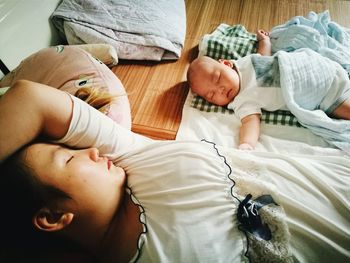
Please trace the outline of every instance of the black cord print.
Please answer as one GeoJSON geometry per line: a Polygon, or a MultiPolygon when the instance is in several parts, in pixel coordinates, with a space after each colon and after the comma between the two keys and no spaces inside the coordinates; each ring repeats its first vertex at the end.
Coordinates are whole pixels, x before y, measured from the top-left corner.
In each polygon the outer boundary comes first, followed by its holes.
{"type": "Polygon", "coordinates": [[[272,236],[271,232],[267,224],[263,224],[262,220],[259,214],[259,210],[264,206],[269,204],[273,204],[277,205],[273,199],[270,195],[263,195],[259,197],[254,200],[251,200],[252,196],[250,193],[246,197],[239,205],[237,213],[237,218],[240,223],[241,230],[247,231],[255,236],[263,239],[267,241],[271,240],[272,236]]]}
{"type": "Polygon", "coordinates": [[[139,259],[141,255],[141,250],[144,244],[144,242],[143,241],[141,245],[140,242],[140,237],[148,232],[147,226],[145,221],[146,221],[145,211],[143,207],[138,200],[133,194],[131,188],[127,187],[126,188],[128,189],[131,201],[140,208],[140,212],[139,221],[144,227],[143,226],[143,230],[139,235],[139,236],[137,240],[137,255],[133,262],[134,263],[136,263],[139,259]],[[144,220],[140,219],[144,216],[144,220]],[[134,198],[136,201],[136,202],[133,200],[134,198]]]}
{"type": "Polygon", "coordinates": [[[237,213],[237,218],[239,222],[238,229],[245,234],[246,240],[247,248],[244,255],[249,259],[249,262],[251,262],[251,258],[248,254],[250,248],[249,243],[248,233],[267,241],[272,239],[272,234],[267,224],[263,224],[262,220],[259,214],[259,210],[266,205],[271,204],[279,205],[273,200],[271,195],[263,195],[258,197],[254,200],[252,200],[252,195],[248,194],[242,201],[232,193],[234,193],[233,189],[236,184],[235,180],[231,177],[232,173],[232,169],[228,163],[226,157],[220,153],[215,143],[202,139],[201,141],[211,144],[216,151],[219,157],[223,158],[225,164],[229,169],[227,176],[233,184],[230,190],[231,196],[239,202],[237,213]]]}

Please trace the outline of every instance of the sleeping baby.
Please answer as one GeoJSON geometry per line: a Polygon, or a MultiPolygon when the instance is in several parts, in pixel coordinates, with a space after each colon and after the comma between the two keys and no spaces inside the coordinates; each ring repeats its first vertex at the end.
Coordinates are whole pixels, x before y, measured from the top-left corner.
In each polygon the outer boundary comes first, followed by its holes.
{"type": "MultiPolygon", "coordinates": [[[[320,127],[313,127],[321,124],[314,125],[315,119],[313,115],[316,110],[320,110],[327,115],[322,117],[325,123],[330,123],[329,117],[350,120],[350,85],[346,71],[338,64],[326,58],[311,50],[301,49],[292,53],[281,51],[271,57],[271,45],[269,33],[263,30],[257,30],[258,45],[257,54],[252,54],[237,60],[215,60],[206,56],[202,56],[194,60],[189,67],[187,77],[191,90],[209,102],[221,106],[226,106],[234,111],[241,121],[241,126],[239,136],[239,149],[250,150],[254,149],[259,138],[261,110],[271,111],[282,110],[290,110],[302,125],[311,129],[314,133],[319,134],[320,127]]],[[[331,137],[328,141],[332,143],[332,138],[338,136],[330,131],[330,135],[326,134],[326,140],[331,137]]]]}

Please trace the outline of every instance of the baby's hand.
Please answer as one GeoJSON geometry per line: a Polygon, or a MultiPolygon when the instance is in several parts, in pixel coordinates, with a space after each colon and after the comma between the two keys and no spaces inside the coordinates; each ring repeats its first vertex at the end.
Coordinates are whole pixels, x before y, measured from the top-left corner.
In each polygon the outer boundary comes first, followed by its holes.
{"type": "Polygon", "coordinates": [[[247,143],[243,143],[239,145],[238,148],[238,149],[243,150],[254,150],[254,147],[247,143]]]}
{"type": "Polygon", "coordinates": [[[270,37],[269,32],[267,32],[261,29],[260,28],[257,32],[257,40],[259,41],[267,39],[271,38],[270,37]]]}

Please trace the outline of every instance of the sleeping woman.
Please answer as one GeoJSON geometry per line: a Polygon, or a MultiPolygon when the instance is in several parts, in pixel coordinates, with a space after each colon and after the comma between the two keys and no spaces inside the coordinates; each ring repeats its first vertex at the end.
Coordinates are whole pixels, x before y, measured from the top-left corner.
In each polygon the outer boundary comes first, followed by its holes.
{"type": "Polygon", "coordinates": [[[28,81],[17,81],[0,100],[0,152],[2,184],[1,200],[6,201],[2,214],[2,224],[9,224],[12,233],[22,236],[34,229],[34,236],[44,233],[49,241],[64,237],[79,245],[98,262],[290,262],[347,262],[350,258],[350,161],[341,155],[319,157],[243,151],[223,148],[206,141],[155,141],[130,132],[84,102],[68,94],[48,86],[28,81]]]}

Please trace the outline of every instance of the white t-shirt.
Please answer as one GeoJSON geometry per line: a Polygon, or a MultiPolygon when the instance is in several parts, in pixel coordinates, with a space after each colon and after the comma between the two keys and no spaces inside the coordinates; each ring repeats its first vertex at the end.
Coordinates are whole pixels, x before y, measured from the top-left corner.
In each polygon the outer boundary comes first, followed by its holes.
{"type": "Polygon", "coordinates": [[[93,145],[100,149],[100,153],[106,155],[118,165],[125,169],[129,186],[132,192],[145,211],[146,234],[142,236],[140,242],[141,247],[139,262],[244,262],[245,244],[245,238],[243,233],[238,230],[237,226],[236,211],[238,203],[229,193],[233,183],[228,177],[229,168],[210,143],[200,142],[154,141],[135,134],[123,128],[74,97],[74,110],[70,128],[66,136],[60,141],[76,147],[86,147],[93,145]]]}
{"type": "MultiPolygon", "coordinates": [[[[249,115],[254,114],[262,114],[261,109],[268,111],[287,110],[286,105],[283,98],[281,88],[278,86],[263,86],[258,82],[255,70],[252,64],[251,56],[246,56],[233,62],[238,72],[240,79],[240,90],[236,97],[227,106],[228,108],[233,110],[237,116],[241,119],[249,115]]],[[[254,54],[254,56],[261,56],[258,54],[254,54]]]]}
{"type": "MultiPolygon", "coordinates": [[[[319,160],[280,155],[274,153],[244,152],[234,149],[224,149],[207,142],[171,141],[155,141],[130,132],[78,99],[73,97],[74,104],[72,121],[66,136],[59,141],[75,147],[98,147],[101,154],[106,155],[117,165],[125,169],[128,179],[128,183],[133,195],[144,211],[142,218],[147,230],[139,239],[140,248],[137,262],[249,262],[245,255],[249,236],[249,255],[260,262],[282,261],[279,257],[283,257],[289,262],[291,252],[295,261],[306,262],[328,262],[332,260],[344,262],[350,259],[350,199],[348,194],[350,187],[350,164],[346,166],[342,158],[337,166],[333,160],[331,169],[326,172],[319,167],[319,160]],[[273,238],[270,242],[264,242],[242,232],[238,228],[239,223],[236,215],[239,202],[250,192],[254,198],[268,194],[280,205],[268,205],[259,210],[266,224],[270,227],[273,238]],[[316,178],[310,177],[308,169],[320,170],[316,178]],[[291,234],[290,251],[288,227],[291,234]]],[[[328,162],[325,157],[321,162],[328,162]]]]}

